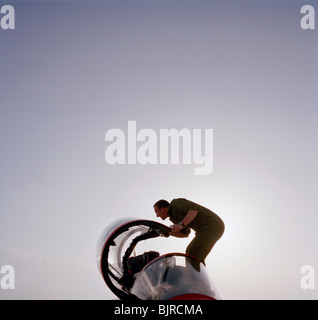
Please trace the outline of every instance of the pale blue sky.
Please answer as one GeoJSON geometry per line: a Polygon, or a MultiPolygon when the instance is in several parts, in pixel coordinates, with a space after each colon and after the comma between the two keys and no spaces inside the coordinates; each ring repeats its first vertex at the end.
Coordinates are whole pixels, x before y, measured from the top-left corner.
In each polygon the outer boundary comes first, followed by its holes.
{"type": "MultiPolygon", "coordinates": [[[[300,288],[300,267],[309,263],[318,271],[317,242],[317,206],[318,63],[318,29],[304,31],[300,27],[302,1],[130,1],[10,1],[16,11],[16,30],[0,32],[0,265],[11,264],[16,268],[16,290],[9,292],[0,289],[0,298],[112,298],[98,273],[95,261],[95,248],[98,236],[107,225],[117,218],[131,216],[156,220],[152,207],[153,203],[160,198],[186,197],[210,208],[221,216],[226,225],[226,232],[206,261],[211,275],[225,299],[282,298],[290,299],[317,298],[317,290],[305,291],[300,288]],[[104,159],[106,130],[119,128],[126,132],[128,120],[137,120],[137,129],[197,128],[214,130],[214,170],[210,176],[193,176],[194,165],[140,165],[108,166],[104,159]]],[[[190,239],[167,241],[166,247],[184,251],[190,239]]]]}

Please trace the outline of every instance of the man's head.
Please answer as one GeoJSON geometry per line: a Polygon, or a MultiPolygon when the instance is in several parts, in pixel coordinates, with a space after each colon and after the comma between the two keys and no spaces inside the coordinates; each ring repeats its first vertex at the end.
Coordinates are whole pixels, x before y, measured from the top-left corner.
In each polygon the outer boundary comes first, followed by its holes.
{"type": "Polygon", "coordinates": [[[170,205],[168,201],[164,200],[160,200],[156,202],[153,207],[157,217],[159,217],[163,220],[165,220],[168,216],[168,212],[167,214],[170,205]]]}

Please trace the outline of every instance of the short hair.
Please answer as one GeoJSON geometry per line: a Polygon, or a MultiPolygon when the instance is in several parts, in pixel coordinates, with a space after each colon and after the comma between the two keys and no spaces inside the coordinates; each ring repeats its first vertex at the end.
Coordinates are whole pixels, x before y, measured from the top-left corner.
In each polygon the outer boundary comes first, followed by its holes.
{"type": "Polygon", "coordinates": [[[162,208],[168,208],[170,205],[171,204],[167,201],[162,199],[158,201],[154,204],[153,208],[154,207],[156,207],[160,210],[162,208]]]}

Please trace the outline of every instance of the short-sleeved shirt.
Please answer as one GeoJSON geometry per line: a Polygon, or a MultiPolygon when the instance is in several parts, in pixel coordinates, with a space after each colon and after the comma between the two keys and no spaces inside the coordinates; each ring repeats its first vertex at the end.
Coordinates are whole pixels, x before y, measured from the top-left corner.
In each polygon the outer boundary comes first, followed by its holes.
{"type": "Polygon", "coordinates": [[[197,210],[198,213],[194,220],[185,227],[185,228],[180,231],[185,234],[190,234],[190,228],[198,232],[202,227],[211,227],[211,229],[222,227],[224,226],[223,222],[219,216],[210,210],[200,205],[186,199],[182,198],[178,198],[172,200],[169,207],[168,212],[167,212],[170,219],[173,223],[177,224],[181,222],[187,214],[189,210],[197,210]]]}

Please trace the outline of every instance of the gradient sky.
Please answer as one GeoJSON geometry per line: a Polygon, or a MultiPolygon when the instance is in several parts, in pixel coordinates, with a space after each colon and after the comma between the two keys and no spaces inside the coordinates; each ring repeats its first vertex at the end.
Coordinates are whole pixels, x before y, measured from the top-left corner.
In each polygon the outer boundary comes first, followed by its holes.
{"type": "MultiPolygon", "coordinates": [[[[152,204],[162,198],[185,197],[208,207],[220,215],[226,226],[226,232],[207,259],[208,269],[224,299],[318,299],[317,279],[316,290],[301,290],[301,266],[310,264],[318,271],[317,203],[318,123],[318,31],[300,29],[301,5],[312,4],[318,13],[317,1],[126,1],[9,1],[16,9],[16,30],[0,31],[0,265],[12,264],[16,273],[16,290],[0,290],[0,299],[113,299],[97,270],[95,256],[96,241],[103,229],[115,219],[130,216],[156,220],[152,204]],[[113,127],[126,131],[129,119],[137,122],[137,129],[150,128],[156,131],[167,128],[214,129],[214,170],[210,176],[197,176],[193,174],[194,165],[108,165],[105,161],[105,132],[113,127]]],[[[191,239],[167,239],[164,250],[183,251],[191,239]]]]}

